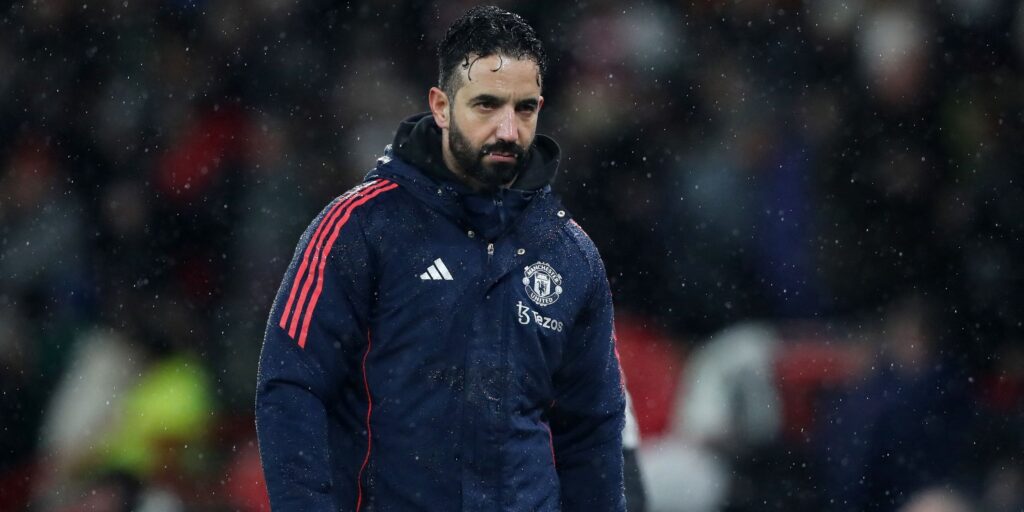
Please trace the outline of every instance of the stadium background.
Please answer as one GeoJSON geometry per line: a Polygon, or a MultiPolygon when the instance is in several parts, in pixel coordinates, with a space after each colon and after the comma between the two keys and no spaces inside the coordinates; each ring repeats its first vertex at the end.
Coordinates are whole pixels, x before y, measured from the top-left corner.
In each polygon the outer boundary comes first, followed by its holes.
{"type": "MultiPolygon", "coordinates": [[[[1024,349],[1021,324],[1024,103],[1024,2],[1012,0],[873,1],[869,0],[595,2],[500,2],[534,23],[552,56],[540,129],[560,142],[566,156],[556,187],[603,252],[616,298],[620,349],[643,433],[642,457],[652,511],[791,510],[1018,511],[1024,509],[1024,349]]],[[[254,371],[269,305],[300,232],[323,204],[361,179],[405,115],[425,110],[427,89],[436,81],[434,43],[469,2],[342,2],[277,0],[51,1],[5,2],[0,12],[0,510],[113,510],[260,510],[264,503],[252,422],[254,371]]]]}

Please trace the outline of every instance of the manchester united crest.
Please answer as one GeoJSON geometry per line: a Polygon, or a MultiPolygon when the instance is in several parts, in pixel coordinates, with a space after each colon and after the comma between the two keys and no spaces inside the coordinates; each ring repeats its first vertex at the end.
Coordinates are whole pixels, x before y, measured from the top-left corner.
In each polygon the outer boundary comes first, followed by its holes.
{"type": "Polygon", "coordinates": [[[557,301],[563,290],[561,286],[562,282],[562,278],[548,263],[542,262],[538,262],[524,268],[523,284],[530,299],[540,306],[547,306],[557,301]]]}

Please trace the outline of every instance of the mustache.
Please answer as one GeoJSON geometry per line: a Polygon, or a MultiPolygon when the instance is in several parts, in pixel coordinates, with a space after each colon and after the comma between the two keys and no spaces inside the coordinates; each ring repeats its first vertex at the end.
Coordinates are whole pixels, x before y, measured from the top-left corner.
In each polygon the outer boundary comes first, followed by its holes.
{"type": "Polygon", "coordinates": [[[485,145],[481,149],[481,156],[492,153],[500,153],[513,155],[516,159],[521,161],[525,155],[526,149],[512,142],[504,141],[499,141],[492,144],[485,145]]]}

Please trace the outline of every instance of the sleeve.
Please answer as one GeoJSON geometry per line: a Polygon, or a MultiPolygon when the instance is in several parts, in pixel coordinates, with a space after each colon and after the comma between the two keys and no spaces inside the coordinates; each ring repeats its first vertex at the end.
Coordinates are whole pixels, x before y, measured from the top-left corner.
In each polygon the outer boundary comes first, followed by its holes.
{"type": "Polygon", "coordinates": [[[337,510],[339,506],[330,463],[327,404],[334,403],[343,382],[355,372],[359,351],[365,346],[372,285],[368,270],[370,253],[357,218],[352,217],[351,201],[344,196],[330,204],[313,222],[300,240],[270,313],[259,364],[256,401],[256,422],[261,459],[273,510],[337,510]]]}
{"type": "Polygon", "coordinates": [[[606,511],[625,511],[622,434],[624,419],[625,400],[617,354],[614,344],[612,298],[603,266],[598,266],[595,288],[589,305],[576,321],[569,337],[565,361],[554,377],[555,401],[551,409],[552,440],[561,490],[562,510],[566,512],[599,510],[606,511]]]}

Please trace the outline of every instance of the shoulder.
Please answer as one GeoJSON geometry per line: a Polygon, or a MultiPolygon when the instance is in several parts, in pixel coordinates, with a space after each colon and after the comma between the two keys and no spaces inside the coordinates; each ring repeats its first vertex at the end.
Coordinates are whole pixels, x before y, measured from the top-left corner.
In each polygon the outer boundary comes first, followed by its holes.
{"type": "Polygon", "coordinates": [[[400,188],[398,184],[392,180],[378,177],[373,177],[350,189],[333,200],[330,206],[341,206],[351,211],[355,210],[365,205],[369,206],[365,211],[380,207],[388,203],[387,199],[394,196],[388,193],[400,188]]]}
{"type": "Polygon", "coordinates": [[[596,244],[579,224],[575,220],[571,219],[563,225],[562,229],[578,253],[576,257],[582,260],[578,268],[587,270],[588,276],[589,288],[594,297],[602,294],[598,292],[609,288],[605,267],[596,244]]]}
{"type": "Polygon", "coordinates": [[[317,223],[325,220],[335,223],[342,223],[353,217],[364,216],[377,210],[388,209],[395,195],[394,191],[399,188],[398,184],[390,180],[382,178],[371,178],[339,195],[328,204],[318,217],[317,223]]]}
{"type": "Polygon", "coordinates": [[[349,232],[352,226],[364,223],[360,217],[371,211],[382,207],[388,195],[399,186],[389,180],[376,178],[369,179],[345,192],[331,200],[309,224],[300,242],[300,247],[311,243],[322,244],[330,239],[332,233],[349,232]]]}
{"type": "Polygon", "coordinates": [[[579,252],[579,256],[586,261],[593,271],[603,268],[603,264],[600,254],[596,245],[590,237],[580,225],[573,219],[570,220],[564,224],[562,229],[569,239],[579,252]]]}

